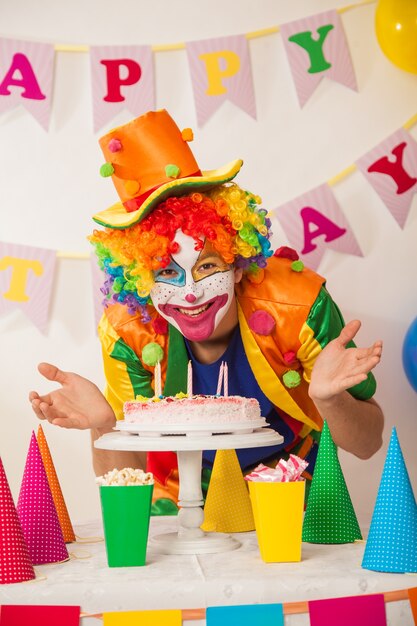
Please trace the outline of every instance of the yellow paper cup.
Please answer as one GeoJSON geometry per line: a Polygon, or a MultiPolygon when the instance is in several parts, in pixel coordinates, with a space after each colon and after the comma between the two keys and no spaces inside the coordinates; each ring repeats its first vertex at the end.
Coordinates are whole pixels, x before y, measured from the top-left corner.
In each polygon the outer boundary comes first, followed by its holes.
{"type": "Polygon", "coordinates": [[[293,562],[301,560],[302,533],[305,487],[305,481],[287,482],[288,483],[274,482],[248,481],[250,495],[253,511],[257,536],[261,557],[266,562],[293,562]]]}
{"type": "Polygon", "coordinates": [[[146,564],[146,557],[151,506],[153,490],[153,484],[148,485],[116,486],[100,486],[100,494],[108,567],[142,566],[146,564]]]}

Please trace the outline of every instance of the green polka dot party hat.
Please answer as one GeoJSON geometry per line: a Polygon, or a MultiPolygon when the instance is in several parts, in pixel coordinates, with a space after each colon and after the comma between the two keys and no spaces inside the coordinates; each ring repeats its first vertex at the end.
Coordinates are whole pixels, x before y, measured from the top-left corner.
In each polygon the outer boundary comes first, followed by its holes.
{"type": "Polygon", "coordinates": [[[362,563],[363,568],[382,572],[403,573],[417,573],[417,509],[416,502],[397,434],[396,429],[393,428],[376,500],[362,563]]]}
{"type": "Polygon", "coordinates": [[[362,539],[361,532],[345,481],[338,457],[337,448],[332,439],[327,423],[325,421],[320,440],[319,448],[303,524],[302,540],[306,542],[325,544],[336,544],[349,543],[362,539]]]}

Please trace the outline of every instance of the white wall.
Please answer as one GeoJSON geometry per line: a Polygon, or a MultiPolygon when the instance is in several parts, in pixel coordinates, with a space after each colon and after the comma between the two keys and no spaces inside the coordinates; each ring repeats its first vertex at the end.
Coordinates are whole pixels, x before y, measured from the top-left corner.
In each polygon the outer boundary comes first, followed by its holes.
{"type": "MultiPolygon", "coordinates": [[[[210,119],[204,128],[198,130],[185,50],[155,54],[157,108],[166,107],[180,126],[192,126],[195,132],[194,151],[203,169],[212,169],[239,156],[246,161],[238,182],[261,195],[265,206],[272,209],[335,176],[417,113],[417,76],[403,72],[388,61],[378,47],[374,31],[375,5],[367,5],[342,14],[360,92],[324,80],[302,111],[299,107],[279,34],[250,41],[258,117],[257,122],[228,103],[210,119]]],[[[327,251],[319,270],[348,319],[359,317],[363,322],[358,343],[365,345],[380,337],[384,340],[384,358],[376,373],[379,383],[377,397],[386,415],[384,448],[366,463],[342,452],[340,458],[360,523],[369,524],[391,430],[396,425],[411,479],[415,482],[417,463],[415,452],[417,428],[416,393],[407,382],[400,358],[405,333],[417,313],[416,278],[416,201],[402,231],[358,171],[333,188],[363,250],[363,259],[327,251]]],[[[88,54],[57,52],[51,129],[47,134],[24,109],[0,116],[0,241],[51,248],[66,253],[90,253],[86,237],[93,228],[91,215],[117,201],[112,184],[97,174],[102,158],[93,129],[88,54]]],[[[43,1],[3,0],[0,12],[0,36],[60,44],[161,44],[250,32],[348,4],[337,0],[259,0],[211,0],[209,4],[182,0],[174,2],[127,0],[117,3],[106,0],[43,1]]],[[[38,425],[27,400],[29,389],[43,391],[50,389],[37,372],[36,363],[45,359],[103,383],[99,345],[95,335],[89,265],[87,260],[58,259],[48,333],[44,336],[19,311],[0,319],[1,372],[0,383],[0,453],[14,494],[17,499],[31,433],[38,425]]],[[[73,522],[98,517],[99,504],[90,461],[88,432],[64,431],[46,424],[45,431],[73,522]]],[[[287,243],[284,233],[274,221],[274,246],[287,243]]],[[[133,117],[128,111],[114,120],[103,132],[133,117]]],[[[410,132],[417,138],[417,127],[410,132]]]]}

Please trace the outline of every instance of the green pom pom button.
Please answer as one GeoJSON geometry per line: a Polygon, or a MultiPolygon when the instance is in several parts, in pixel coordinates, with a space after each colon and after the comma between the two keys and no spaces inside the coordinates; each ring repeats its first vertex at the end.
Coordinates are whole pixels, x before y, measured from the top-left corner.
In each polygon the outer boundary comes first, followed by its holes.
{"type": "Polygon", "coordinates": [[[155,342],[151,342],[144,347],[142,351],[142,359],[143,363],[149,366],[154,366],[163,359],[164,355],[164,351],[159,344],[155,342]]]}
{"type": "Polygon", "coordinates": [[[299,373],[297,371],[293,370],[289,370],[283,375],[283,379],[284,385],[288,388],[294,388],[298,386],[301,382],[301,377],[299,373]]]}

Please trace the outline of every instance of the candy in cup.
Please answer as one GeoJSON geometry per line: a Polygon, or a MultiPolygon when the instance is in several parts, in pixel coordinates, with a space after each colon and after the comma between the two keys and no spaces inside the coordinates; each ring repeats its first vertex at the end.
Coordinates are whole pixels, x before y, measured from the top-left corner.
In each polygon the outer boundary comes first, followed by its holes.
{"type": "Polygon", "coordinates": [[[305,482],[301,475],[309,464],[295,455],[290,455],[288,461],[280,460],[274,469],[261,464],[245,477],[248,482],[261,558],[266,562],[292,562],[301,560],[302,529],[305,489],[305,482]]]}

